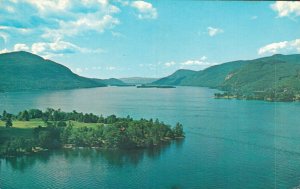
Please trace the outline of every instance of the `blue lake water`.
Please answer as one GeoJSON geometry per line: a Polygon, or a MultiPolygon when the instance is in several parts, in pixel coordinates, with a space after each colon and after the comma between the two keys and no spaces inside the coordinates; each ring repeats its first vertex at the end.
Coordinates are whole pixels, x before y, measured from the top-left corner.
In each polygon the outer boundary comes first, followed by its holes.
{"type": "Polygon", "coordinates": [[[15,113],[21,110],[32,108],[44,109],[48,107],[60,108],[64,111],[70,111],[75,110],[84,112],[107,115],[114,114],[118,116],[125,116],[129,115],[135,118],[156,118],[173,125],[177,122],[181,122],[184,126],[187,138],[182,141],[177,141],[158,149],[131,151],[106,151],[85,149],[56,151],[43,154],[12,159],[0,159],[0,189],[13,188],[19,189],[24,188],[114,188],[226,188],[230,189],[239,188],[294,188],[300,185],[300,103],[274,103],[259,101],[213,99],[214,90],[194,87],[179,87],[172,89],[166,89],[123,87],[108,87],[106,88],[82,89],[59,91],[44,91],[13,93],[0,93],[0,111],[5,110],[15,113]]]}

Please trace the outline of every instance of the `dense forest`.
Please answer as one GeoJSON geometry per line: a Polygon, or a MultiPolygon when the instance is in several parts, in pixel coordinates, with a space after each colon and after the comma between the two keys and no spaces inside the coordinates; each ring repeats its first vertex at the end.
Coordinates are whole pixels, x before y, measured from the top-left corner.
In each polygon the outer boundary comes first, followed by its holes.
{"type": "Polygon", "coordinates": [[[98,79],[86,78],[78,75],[74,73],[68,68],[60,64],[50,60],[45,59],[37,55],[28,52],[22,51],[15,52],[5,53],[0,54],[0,70],[2,71],[0,75],[0,92],[19,91],[44,90],[62,90],[66,89],[87,88],[97,87],[112,86],[129,86],[120,80],[112,78],[110,79],[98,79]]]}
{"type": "Polygon", "coordinates": [[[236,61],[215,65],[200,71],[184,70],[179,70],[167,77],[158,80],[152,83],[154,85],[163,85],[194,86],[215,88],[226,92],[224,93],[218,93],[214,96],[217,98],[225,98],[250,99],[273,101],[298,101],[300,98],[300,54],[286,55],[277,54],[268,57],[264,57],[252,60],[236,61]]]}
{"type": "Polygon", "coordinates": [[[294,90],[280,89],[275,90],[269,89],[270,90],[261,91],[257,91],[250,93],[250,92],[230,91],[231,92],[216,93],[214,94],[215,98],[220,99],[218,98],[227,99],[231,99],[250,100],[257,100],[272,101],[277,102],[275,101],[287,102],[296,101],[300,101],[300,96],[299,92],[294,90]]]}
{"type": "Polygon", "coordinates": [[[0,136],[1,156],[13,156],[51,149],[78,147],[96,147],[103,148],[126,149],[146,148],[151,147],[158,146],[173,139],[184,138],[183,125],[178,122],[173,128],[157,119],[155,120],[152,119],[148,120],[144,119],[136,120],[128,116],[125,118],[121,118],[111,115],[106,117],[89,114],[79,113],[75,111],[71,112],[65,112],[48,108],[45,112],[37,109],[25,110],[16,115],[11,114],[4,111],[1,116],[0,129],[0,136]],[[32,125],[25,127],[15,128],[14,122],[25,125],[32,125]]]}

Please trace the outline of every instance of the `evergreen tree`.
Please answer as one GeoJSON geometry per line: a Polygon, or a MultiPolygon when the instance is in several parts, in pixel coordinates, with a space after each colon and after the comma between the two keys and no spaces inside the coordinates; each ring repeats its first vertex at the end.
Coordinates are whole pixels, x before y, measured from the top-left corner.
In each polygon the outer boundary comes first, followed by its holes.
{"type": "Polygon", "coordinates": [[[6,125],[5,123],[6,128],[9,128],[13,126],[11,117],[10,116],[6,118],[6,125]]]}
{"type": "Polygon", "coordinates": [[[4,110],[2,114],[1,120],[4,121],[6,121],[7,116],[7,112],[4,110]]]}

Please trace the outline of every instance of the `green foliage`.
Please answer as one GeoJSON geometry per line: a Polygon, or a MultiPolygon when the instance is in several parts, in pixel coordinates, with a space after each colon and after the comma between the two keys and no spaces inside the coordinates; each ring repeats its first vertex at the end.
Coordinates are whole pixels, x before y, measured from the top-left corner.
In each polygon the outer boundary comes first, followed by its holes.
{"type": "Polygon", "coordinates": [[[1,150],[0,151],[0,155],[3,154],[4,154],[7,156],[11,156],[20,155],[26,153],[30,153],[32,150],[33,145],[34,147],[34,141],[31,139],[25,139],[21,137],[19,138],[12,138],[11,140],[7,140],[2,146],[1,150]]]}
{"type": "MultiPolygon", "coordinates": [[[[31,127],[31,135],[20,134],[16,135],[16,131],[7,133],[5,136],[1,136],[0,145],[2,151],[2,155],[16,155],[32,151],[37,148],[46,149],[54,149],[66,146],[111,148],[126,149],[145,148],[160,145],[172,139],[180,137],[184,137],[183,126],[178,122],[174,128],[156,119],[155,121],[146,119],[134,120],[130,117],[122,118],[112,115],[105,117],[92,114],[87,114],[79,113],[75,111],[71,112],[64,112],[59,109],[57,110],[49,108],[44,112],[37,110],[21,111],[18,116],[14,116],[5,112],[6,122],[15,117],[18,119],[22,119],[22,121],[16,121],[19,126],[21,122],[26,122],[29,126],[31,123],[38,124],[43,123],[40,119],[44,120],[45,126],[38,125],[33,128],[31,127]],[[22,146],[19,139],[26,140],[25,145],[22,146]],[[25,116],[27,119],[27,112],[28,114],[29,120],[23,119],[25,116]],[[94,126],[89,126],[91,124],[94,126]]],[[[23,129],[22,134],[29,129],[23,129]]]]}
{"type": "Polygon", "coordinates": [[[294,55],[275,55],[268,57],[245,61],[240,61],[230,62],[210,67],[204,70],[196,72],[191,71],[189,72],[185,70],[183,74],[180,70],[167,77],[154,82],[154,84],[163,85],[182,85],[207,87],[220,89],[229,93],[216,94],[216,98],[229,98],[254,99],[274,101],[288,101],[299,100],[300,88],[300,55],[296,54],[294,55]]]}
{"type": "Polygon", "coordinates": [[[184,136],[183,127],[183,125],[179,123],[177,123],[173,130],[173,132],[175,137],[180,137],[184,136]]]}
{"type": "Polygon", "coordinates": [[[6,118],[6,123],[5,124],[6,128],[9,128],[13,126],[12,120],[10,116],[6,118]]]}
{"type": "Polygon", "coordinates": [[[97,87],[106,86],[101,80],[97,80],[81,77],[75,74],[69,69],[62,65],[27,52],[22,51],[18,52],[5,53],[0,55],[0,68],[1,72],[0,77],[0,91],[20,91],[25,90],[48,89],[71,89],[76,88],[97,87]]]}
{"type": "Polygon", "coordinates": [[[30,117],[30,116],[27,110],[22,111],[24,112],[20,112],[18,116],[17,115],[18,119],[18,120],[25,121],[29,121],[30,117]]]}
{"type": "MultiPolygon", "coordinates": [[[[164,78],[162,78],[158,80],[153,82],[152,84],[157,85],[182,85],[182,82],[188,78],[189,78],[197,74],[198,74],[198,72],[190,70],[180,69],[181,70],[177,70],[176,72],[169,76],[164,78]]],[[[193,84],[189,84],[187,85],[191,85],[193,84]]]]}

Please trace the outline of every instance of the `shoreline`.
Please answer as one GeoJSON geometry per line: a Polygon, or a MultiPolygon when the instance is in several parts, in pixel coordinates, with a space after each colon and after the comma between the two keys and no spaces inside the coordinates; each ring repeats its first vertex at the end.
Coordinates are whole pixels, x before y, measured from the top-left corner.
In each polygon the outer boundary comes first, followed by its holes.
{"type": "Polygon", "coordinates": [[[124,149],[120,148],[108,148],[97,146],[76,146],[73,144],[64,144],[62,147],[54,149],[50,149],[38,147],[33,147],[36,149],[29,152],[20,152],[19,154],[13,155],[0,155],[0,159],[12,158],[16,158],[26,156],[30,156],[39,154],[44,153],[60,150],[78,150],[87,149],[106,150],[118,150],[123,151],[140,150],[144,150],[162,147],[164,145],[169,142],[180,140],[184,140],[186,138],[184,137],[174,137],[176,138],[161,139],[162,143],[157,144],[153,144],[152,146],[147,147],[143,146],[145,147],[140,146],[140,147],[124,149]]]}

